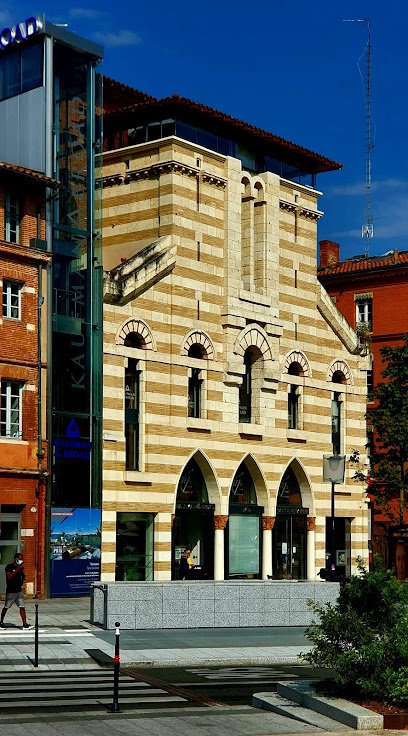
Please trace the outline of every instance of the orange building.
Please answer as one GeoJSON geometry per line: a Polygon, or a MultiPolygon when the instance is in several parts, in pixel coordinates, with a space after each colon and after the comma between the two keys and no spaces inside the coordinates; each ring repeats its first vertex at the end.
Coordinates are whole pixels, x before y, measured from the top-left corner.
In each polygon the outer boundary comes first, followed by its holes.
{"type": "MultiPolygon", "coordinates": [[[[380,354],[381,347],[394,347],[402,343],[403,335],[408,332],[408,251],[399,252],[395,249],[383,255],[366,258],[362,256],[356,256],[340,262],[338,244],[324,239],[320,244],[320,264],[318,268],[318,277],[341,313],[362,338],[370,339],[372,356],[371,369],[367,374],[367,411],[376,410],[372,394],[374,386],[382,379],[381,374],[385,367],[380,354]]],[[[384,510],[376,508],[372,497],[372,521],[371,538],[372,552],[380,554],[386,566],[394,568],[399,578],[408,578],[408,510],[404,511],[403,525],[407,527],[407,536],[399,528],[399,500],[390,496],[390,501],[384,510]]]]}
{"type": "MultiPolygon", "coordinates": [[[[52,255],[46,252],[46,203],[59,183],[37,172],[0,162],[0,284],[2,292],[2,312],[0,318],[0,375],[1,397],[0,432],[0,569],[9,563],[17,550],[25,553],[26,595],[42,596],[44,591],[44,519],[45,487],[48,466],[46,429],[46,305],[47,271],[52,255]]],[[[5,578],[0,574],[0,594],[5,592],[5,578]]]]}

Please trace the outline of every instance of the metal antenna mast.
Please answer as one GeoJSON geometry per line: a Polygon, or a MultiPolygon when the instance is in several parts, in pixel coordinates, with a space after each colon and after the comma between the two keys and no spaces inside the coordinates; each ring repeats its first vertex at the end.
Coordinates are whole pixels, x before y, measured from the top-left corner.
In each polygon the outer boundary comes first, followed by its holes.
{"type": "Polygon", "coordinates": [[[362,19],[345,19],[345,22],[363,22],[367,23],[368,36],[366,49],[367,57],[366,86],[365,100],[366,116],[366,161],[365,184],[365,222],[362,228],[362,236],[365,242],[365,258],[369,258],[370,244],[370,240],[373,236],[373,219],[371,215],[371,152],[374,146],[371,139],[371,29],[369,17],[362,19]]]}

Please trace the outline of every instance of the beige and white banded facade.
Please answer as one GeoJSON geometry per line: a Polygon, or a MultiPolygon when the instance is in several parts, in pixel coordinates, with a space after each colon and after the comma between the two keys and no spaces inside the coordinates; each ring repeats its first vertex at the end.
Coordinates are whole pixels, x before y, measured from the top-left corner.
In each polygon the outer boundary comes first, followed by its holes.
{"type": "Polygon", "coordinates": [[[354,570],[357,555],[367,560],[368,509],[363,487],[353,481],[349,457],[354,448],[365,454],[365,410],[367,362],[354,334],[316,279],[316,253],[319,192],[268,172],[255,176],[242,170],[241,162],[173,136],[104,153],[104,315],[102,580],[142,578],[160,580],[182,577],[180,557],[187,546],[203,576],[217,579],[240,577],[291,577],[315,579],[330,547],[331,484],[322,482],[322,458],[335,448],[347,457],[345,482],[335,488],[336,546],[340,574],[354,570]]]}

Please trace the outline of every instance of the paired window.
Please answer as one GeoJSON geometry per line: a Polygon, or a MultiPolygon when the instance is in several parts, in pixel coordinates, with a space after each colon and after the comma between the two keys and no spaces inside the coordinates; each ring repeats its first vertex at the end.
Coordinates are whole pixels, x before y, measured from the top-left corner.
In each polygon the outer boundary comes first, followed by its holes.
{"type": "Polygon", "coordinates": [[[19,320],[21,320],[21,293],[22,285],[19,283],[3,280],[3,317],[19,320]]]}
{"type": "Polygon", "coordinates": [[[22,390],[23,384],[19,382],[6,380],[1,380],[1,401],[0,424],[0,436],[11,438],[22,438],[22,390]]]}
{"type": "Polygon", "coordinates": [[[5,241],[12,243],[19,243],[20,239],[21,204],[17,195],[10,193],[6,194],[5,209],[5,241]]]}
{"type": "Polygon", "coordinates": [[[125,374],[125,433],[126,455],[126,470],[136,471],[140,469],[140,374],[137,361],[129,359],[125,374]]]}

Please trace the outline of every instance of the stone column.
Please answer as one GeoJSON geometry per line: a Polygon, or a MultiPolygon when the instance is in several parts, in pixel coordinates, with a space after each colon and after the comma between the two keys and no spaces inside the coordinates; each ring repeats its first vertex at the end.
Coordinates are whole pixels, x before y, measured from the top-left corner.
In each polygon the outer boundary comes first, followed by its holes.
{"type": "Polygon", "coordinates": [[[262,579],[267,581],[268,576],[272,576],[273,572],[272,559],[272,531],[275,521],[275,517],[263,516],[262,519],[262,528],[263,532],[262,541],[262,579]]]}
{"type": "Polygon", "coordinates": [[[315,541],[316,519],[315,517],[307,517],[307,580],[315,580],[316,578],[315,549],[315,541]]]}
{"type": "Polygon", "coordinates": [[[214,580],[224,580],[224,531],[228,521],[229,516],[219,515],[215,515],[214,518],[214,580]]]}

